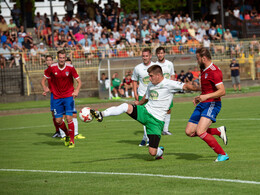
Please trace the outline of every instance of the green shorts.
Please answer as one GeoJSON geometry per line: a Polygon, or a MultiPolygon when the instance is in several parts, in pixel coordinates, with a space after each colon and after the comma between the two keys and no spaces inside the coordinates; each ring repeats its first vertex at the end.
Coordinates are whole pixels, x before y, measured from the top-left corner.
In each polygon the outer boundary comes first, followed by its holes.
{"type": "Polygon", "coordinates": [[[163,130],[164,125],[164,121],[161,121],[152,116],[146,109],[143,105],[137,105],[137,121],[138,121],[142,124],[146,126],[146,131],[148,135],[158,135],[160,137],[163,130]]]}

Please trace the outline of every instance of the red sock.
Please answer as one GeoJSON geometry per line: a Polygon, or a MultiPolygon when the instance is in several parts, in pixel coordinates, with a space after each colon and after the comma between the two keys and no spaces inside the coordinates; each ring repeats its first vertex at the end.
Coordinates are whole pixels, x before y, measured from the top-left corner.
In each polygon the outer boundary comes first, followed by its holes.
{"type": "Polygon", "coordinates": [[[212,135],[216,135],[220,136],[221,132],[217,130],[219,129],[216,128],[209,128],[207,129],[207,133],[208,133],[212,135]]]}
{"type": "Polygon", "coordinates": [[[200,135],[200,138],[206,142],[217,154],[220,154],[225,155],[225,152],[224,151],[213,136],[210,134],[206,132],[204,132],[204,133],[200,135]]]}
{"type": "Polygon", "coordinates": [[[70,138],[70,142],[74,143],[74,124],[73,120],[69,122],[68,123],[68,130],[70,138]]]}
{"type": "Polygon", "coordinates": [[[63,130],[65,132],[66,136],[69,136],[69,134],[66,126],[63,120],[62,121],[59,125],[58,123],[59,128],[63,130]]]}
{"type": "Polygon", "coordinates": [[[58,131],[59,133],[59,125],[57,123],[55,118],[53,116],[53,122],[57,133],[58,131]]]}

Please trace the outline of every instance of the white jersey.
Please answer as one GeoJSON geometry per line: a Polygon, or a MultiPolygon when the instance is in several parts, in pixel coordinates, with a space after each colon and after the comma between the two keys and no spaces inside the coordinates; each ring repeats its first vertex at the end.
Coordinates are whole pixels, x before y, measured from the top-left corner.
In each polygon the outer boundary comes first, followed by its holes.
{"type": "Polygon", "coordinates": [[[145,106],[148,112],[152,115],[157,119],[161,121],[165,121],[164,120],[168,111],[173,98],[173,93],[177,90],[182,90],[184,85],[184,83],[167,79],[164,78],[159,84],[155,85],[154,85],[150,82],[148,85],[146,93],[146,99],[148,99],[148,101],[146,105],[145,106]]]}
{"type": "Polygon", "coordinates": [[[143,96],[145,95],[148,84],[150,82],[149,77],[149,75],[147,71],[149,67],[150,67],[156,63],[152,62],[147,66],[142,63],[138,65],[135,67],[133,72],[132,79],[134,81],[139,81],[138,94],[139,96],[143,96]]]}
{"type": "Polygon", "coordinates": [[[165,62],[164,63],[160,63],[158,60],[155,64],[156,64],[160,66],[161,66],[163,73],[164,77],[168,79],[170,79],[172,75],[175,75],[174,71],[174,67],[172,62],[165,59],[165,62]]]}

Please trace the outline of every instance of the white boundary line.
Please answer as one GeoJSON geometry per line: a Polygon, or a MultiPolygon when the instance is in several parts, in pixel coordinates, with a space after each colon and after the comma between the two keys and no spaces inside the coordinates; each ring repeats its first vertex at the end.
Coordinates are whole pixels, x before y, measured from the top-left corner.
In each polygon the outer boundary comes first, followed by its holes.
{"type": "Polygon", "coordinates": [[[254,181],[241,180],[225,179],[214,178],[194,177],[186,176],[170,175],[154,174],[134,173],[127,173],[107,172],[97,172],[77,171],[60,171],[40,170],[34,170],[16,169],[0,169],[0,171],[13,172],[29,172],[48,173],[67,174],[88,174],[107,175],[114,175],[133,176],[140,176],[153,177],[172,178],[182,179],[195,180],[215,181],[225,182],[238,183],[249,184],[253,184],[260,185],[260,182],[254,181]]]}
{"type": "MultiPolygon", "coordinates": [[[[38,128],[49,127],[53,126],[53,124],[49,124],[49,125],[30,126],[19,127],[7,128],[0,128],[0,131],[7,130],[16,130],[32,128],[38,128]]],[[[260,118],[231,118],[227,119],[218,119],[218,121],[256,121],[260,120],[260,118]]],[[[131,119],[125,119],[121,120],[107,120],[103,121],[103,123],[118,122],[135,122],[135,120],[131,119]]],[[[187,121],[190,119],[186,118],[188,119],[174,119],[174,121],[187,121]]]]}

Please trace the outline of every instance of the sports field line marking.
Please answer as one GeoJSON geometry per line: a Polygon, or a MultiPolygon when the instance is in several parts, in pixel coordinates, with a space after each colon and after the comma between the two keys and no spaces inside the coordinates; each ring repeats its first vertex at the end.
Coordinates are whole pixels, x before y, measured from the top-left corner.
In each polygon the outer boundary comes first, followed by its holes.
{"type": "Polygon", "coordinates": [[[68,174],[89,174],[108,175],[114,175],[133,176],[142,176],[153,177],[172,178],[183,179],[196,180],[215,181],[225,182],[238,183],[249,184],[253,184],[260,185],[260,182],[254,181],[241,180],[225,179],[214,178],[194,177],[187,176],[171,175],[154,174],[136,173],[127,173],[107,172],[97,172],[77,171],[60,171],[40,170],[34,170],[16,169],[0,169],[0,171],[13,172],[30,172],[49,173],[68,174]]]}
{"type": "MultiPolygon", "coordinates": [[[[52,124],[48,125],[31,126],[15,127],[9,128],[0,128],[0,131],[5,130],[17,130],[31,128],[38,128],[47,127],[51,127],[54,125],[52,124]]],[[[259,121],[260,119],[260,118],[231,118],[227,119],[217,119],[220,121],[259,121]]],[[[109,119],[104,121],[105,123],[108,122],[108,123],[113,122],[134,122],[136,121],[132,119],[116,120],[109,120],[109,119]]],[[[187,119],[172,119],[175,121],[188,121],[188,117],[187,119]]]]}

